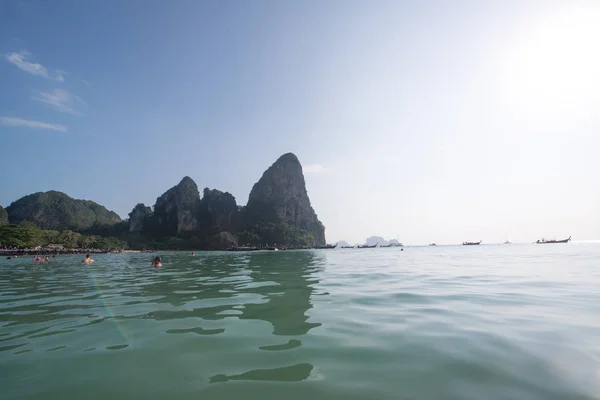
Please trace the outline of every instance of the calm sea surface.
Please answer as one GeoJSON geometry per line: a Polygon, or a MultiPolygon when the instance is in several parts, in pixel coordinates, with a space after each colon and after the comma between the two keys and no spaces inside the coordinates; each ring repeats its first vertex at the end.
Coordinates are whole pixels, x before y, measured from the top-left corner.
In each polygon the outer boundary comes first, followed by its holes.
{"type": "Polygon", "coordinates": [[[34,264],[30,257],[14,260],[0,259],[0,399],[364,399],[583,400],[600,399],[600,244],[571,243],[552,245],[507,245],[455,246],[368,249],[238,253],[163,253],[163,269],[151,269],[149,254],[97,255],[95,264],[84,266],[80,256],[59,256],[49,264],[34,264]]]}

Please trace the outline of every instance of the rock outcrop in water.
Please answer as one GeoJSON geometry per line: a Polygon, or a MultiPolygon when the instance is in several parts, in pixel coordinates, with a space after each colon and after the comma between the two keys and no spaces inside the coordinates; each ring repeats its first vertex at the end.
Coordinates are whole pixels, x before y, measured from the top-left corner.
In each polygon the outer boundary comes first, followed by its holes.
{"type": "Polygon", "coordinates": [[[152,209],[146,206],[142,203],[138,203],[134,208],[129,214],[129,220],[128,229],[130,233],[138,233],[143,231],[145,225],[152,214],[152,209]]]}
{"type": "Polygon", "coordinates": [[[245,218],[248,229],[252,232],[261,240],[289,245],[297,245],[320,246],[325,244],[324,226],[318,219],[316,214],[312,207],[307,192],[302,167],[297,157],[291,153],[286,153],[265,171],[260,179],[252,188],[245,211],[245,218]]]}
{"type": "Polygon", "coordinates": [[[96,226],[113,225],[121,222],[121,218],[115,213],[92,201],[73,199],[64,193],[56,191],[33,193],[14,202],[7,209],[10,223],[30,222],[42,229],[64,230],[62,229],[83,230],[96,226]]]}
{"type": "Polygon", "coordinates": [[[190,232],[198,230],[198,215],[200,199],[197,185],[190,177],[186,176],[181,180],[179,184],[170,189],[157,199],[154,208],[153,220],[155,218],[156,228],[160,230],[163,235],[176,235],[185,232],[190,232]]]}
{"type": "Polygon", "coordinates": [[[368,238],[367,237],[365,244],[369,246],[377,245],[377,244],[381,246],[383,245],[387,245],[388,243],[389,242],[382,237],[376,236],[372,236],[368,238]]]}
{"type": "Polygon", "coordinates": [[[0,207],[0,225],[7,225],[9,222],[8,218],[8,214],[6,210],[1,206],[0,207]]]}

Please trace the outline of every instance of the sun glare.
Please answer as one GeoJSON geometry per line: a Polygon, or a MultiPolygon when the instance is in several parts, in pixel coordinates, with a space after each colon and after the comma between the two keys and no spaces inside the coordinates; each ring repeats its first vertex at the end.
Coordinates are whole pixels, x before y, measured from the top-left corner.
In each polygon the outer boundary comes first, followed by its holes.
{"type": "Polygon", "coordinates": [[[574,8],[557,10],[540,18],[525,31],[516,49],[516,54],[508,59],[509,67],[511,95],[522,112],[540,112],[557,111],[570,105],[588,104],[598,93],[600,86],[600,3],[594,8],[574,8]]]}

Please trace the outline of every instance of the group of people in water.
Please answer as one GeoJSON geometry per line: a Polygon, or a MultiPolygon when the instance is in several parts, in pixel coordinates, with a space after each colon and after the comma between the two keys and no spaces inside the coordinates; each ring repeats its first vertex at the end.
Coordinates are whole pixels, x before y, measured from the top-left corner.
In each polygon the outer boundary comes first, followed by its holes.
{"type": "MultiPolygon", "coordinates": [[[[152,267],[158,268],[162,267],[162,258],[159,256],[155,256],[157,257],[153,258],[151,263],[152,267]]],[[[38,262],[42,263],[51,261],[49,255],[43,256],[38,256],[33,257],[33,262],[38,262]]],[[[87,254],[81,262],[85,264],[90,264],[94,262],[90,254],[87,254]]],[[[7,259],[11,259],[12,258],[16,259],[17,257],[16,255],[11,257],[10,255],[7,259]]],[[[194,251],[190,255],[195,256],[196,255],[194,251]]],[[[54,254],[52,257],[53,258],[57,257],[54,254]]]]}

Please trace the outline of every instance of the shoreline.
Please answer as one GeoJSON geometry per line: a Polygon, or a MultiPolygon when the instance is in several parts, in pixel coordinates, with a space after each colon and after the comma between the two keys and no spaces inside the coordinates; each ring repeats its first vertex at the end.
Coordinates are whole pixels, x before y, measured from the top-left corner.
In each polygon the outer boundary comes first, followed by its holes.
{"type": "Polygon", "coordinates": [[[91,254],[111,254],[134,253],[153,253],[157,251],[153,250],[122,250],[90,249],[73,249],[65,250],[43,249],[0,249],[0,256],[19,256],[52,255],[72,255],[76,254],[80,255],[91,254]]]}

